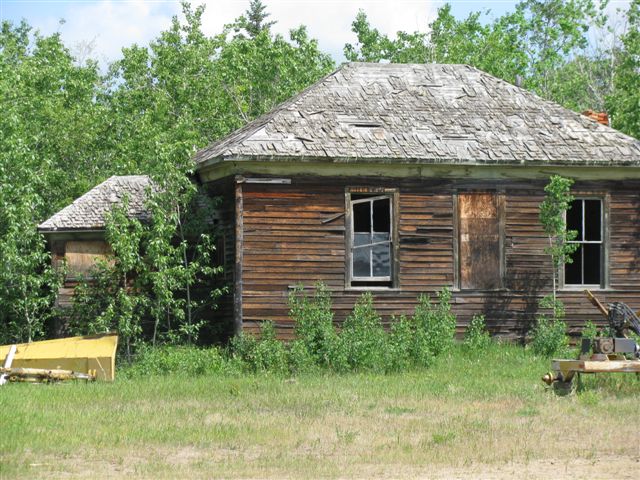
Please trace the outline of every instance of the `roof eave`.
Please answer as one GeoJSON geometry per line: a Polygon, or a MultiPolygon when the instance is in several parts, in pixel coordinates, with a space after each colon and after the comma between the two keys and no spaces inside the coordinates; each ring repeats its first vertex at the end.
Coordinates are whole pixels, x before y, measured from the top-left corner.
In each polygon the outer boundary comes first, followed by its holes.
{"type": "Polygon", "coordinates": [[[482,160],[461,158],[456,160],[438,158],[410,157],[397,158],[383,157],[367,157],[339,156],[333,157],[305,155],[296,156],[288,155],[253,155],[236,154],[212,157],[197,165],[197,170],[203,170],[213,168],[217,165],[221,165],[234,162],[269,162],[280,163],[301,162],[308,163],[365,164],[430,165],[471,166],[487,166],[556,167],[570,167],[583,168],[587,167],[604,168],[629,168],[640,167],[640,159],[622,159],[614,163],[580,159],[561,161],[538,158],[525,160],[511,159],[482,160]]]}

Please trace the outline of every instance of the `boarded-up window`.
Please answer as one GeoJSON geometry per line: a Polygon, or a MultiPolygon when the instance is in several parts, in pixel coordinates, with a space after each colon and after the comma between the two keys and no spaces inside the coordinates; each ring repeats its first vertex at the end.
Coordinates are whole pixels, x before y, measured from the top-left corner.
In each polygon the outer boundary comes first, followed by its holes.
{"type": "Polygon", "coordinates": [[[68,275],[71,279],[81,276],[89,276],[94,265],[97,259],[105,259],[111,250],[107,243],[103,241],[67,241],[65,248],[65,258],[67,263],[68,275]]]}
{"type": "Polygon", "coordinates": [[[495,289],[502,287],[501,272],[500,196],[494,192],[466,192],[458,194],[459,244],[459,285],[461,289],[495,289]]]}

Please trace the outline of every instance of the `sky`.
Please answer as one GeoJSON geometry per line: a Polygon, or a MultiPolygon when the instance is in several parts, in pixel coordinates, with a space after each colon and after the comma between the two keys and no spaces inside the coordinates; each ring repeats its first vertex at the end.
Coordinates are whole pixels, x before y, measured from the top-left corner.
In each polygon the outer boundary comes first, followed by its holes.
{"type": "MultiPolygon", "coordinates": [[[[144,46],[170,25],[172,16],[180,14],[181,8],[178,0],[0,0],[0,19],[18,23],[22,18],[45,35],[59,31],[63,40],[75,55],[82,58],[91,50],[91,56],[105,64],[120,57],[121,48],[136,43],[144,46]]],[[[345,43],[357,40],[351,30],[351,24],[360,8],[366,12],[372,25],[384,33],[393,35],[398,31],[425,31],[429,22],[435,18],[437,9],[446,2],[438,0],[262,0],[271,14],[270,20],[277,20],[273,30],[286,35],[291,28],[304,24],[312,37],[317,39],[321,50],[331,54],[338,63],[344,60],[342,50],[345,43]]],[[[209,35],[219,33],[225,24],[230,23],[247,9],[250,0],[190,0],[193,6],[206,4],[202,30],[209,35]]],[[[454,0],[449,2],[456,17],[465,17],[473,11],[490,9],[489,18],[498,17],[514,8],[517,1],[507,0],[490,1],[474,0],[454,0]]],[[[628,0],[612,0],[610,9],[628,6],[628,0]]]]}

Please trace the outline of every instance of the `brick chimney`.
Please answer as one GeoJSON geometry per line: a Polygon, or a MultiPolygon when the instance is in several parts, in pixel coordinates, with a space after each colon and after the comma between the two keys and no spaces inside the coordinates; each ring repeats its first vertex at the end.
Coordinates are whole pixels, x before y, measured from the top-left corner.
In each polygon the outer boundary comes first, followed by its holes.
{"type": "Polygon", "coordinates": [[[598,112],[591,110],[587,110],[583,112],[582,113],[582,114],[599,123],[604,125],[609,126],[609,118],[607,113],[605,112],[598,112]]]}

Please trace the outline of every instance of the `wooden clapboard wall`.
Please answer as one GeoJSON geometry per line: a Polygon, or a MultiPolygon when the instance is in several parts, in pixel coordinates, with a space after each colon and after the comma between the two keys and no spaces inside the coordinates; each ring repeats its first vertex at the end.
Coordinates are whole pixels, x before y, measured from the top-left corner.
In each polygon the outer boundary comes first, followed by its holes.
{"type": "MultiPolygon", "coordinates": [[[[484,220],[485,236],[491,247],[481,254],[490,256],[493,268],[502,270],[502,283],[491,288],[454,290],[454,307],[461,333],[474,314],[484,314],[492,331],[500,335],[521,336],[527,331],[537,311],[540,298],[549,292],[551,277],[550,259],[543,253],[547,242],[538,219],[538,206],[543,198],[544,182],[518,181],[483,182],[470,180],[430,179],[331,178],[293,177],[290,184],[240,183],[234,195],[242,197],[240,210],[236,200],[236,223],[241,217],[241,238],[234,239],[242,253],[234,257],[240,262],[234,284],[241,292],[237,299],[242,317],[242,328],[249,332],[256,332],[262,320],[274,320],[281,338],[292,338],[294,326],[288,316],[287,298],[293,286],[300,284],[309,289],[318,281],[326,283],[332,291],[336,322],[344,320],[363,291],[345,287],[345,188],[358,186],[398,188],[399,270],[398,289],[374,290],[375,306],[387,321],[394,315],[411,314],[420,293],[434,294],[443,287],[466,287],[459,253],[465,249],[458,241],[470,226],[464,222],[473,216],[459,210],[459,198],[470,192],[485,192],[485,197],[473,197],[483,205],[485,214],[475,216],[484,220]],[[500,255],[498,267],[490,252],[495,251],[496,243],[500,255]]],[[[640,309],[640,199],[638,182],[587,182],[574,185],[577,192],[605,197],[609,237],[608,258],[609,288],[596,294],[605,302],[620,300],[640,309]]],[[[600,321],[599,313],[586,301],[582,291],[562,291],[560,297],[566,302],[569,327],[576,329],[587,320],[600,321]]]]}

